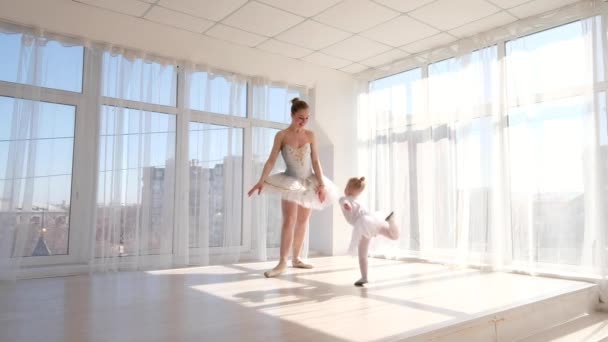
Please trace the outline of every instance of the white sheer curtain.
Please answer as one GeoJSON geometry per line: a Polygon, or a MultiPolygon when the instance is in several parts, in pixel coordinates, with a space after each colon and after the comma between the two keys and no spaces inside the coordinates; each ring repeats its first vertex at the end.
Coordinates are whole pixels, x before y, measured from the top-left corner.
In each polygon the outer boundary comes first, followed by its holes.
{"type": "Polygon", "coordinates": [[[138,194],[129,205],[106,205],[98,211],[97,224],[102,226],[104,250],[97,248],[94,262],[108,269],[163,267],[174,265],[202,265],[239,262],[245,260],[264,260],[276,250],[280,235],[280,202],[278,198],[262,197],[251,202],[251,221],[245,219],[244,190],[246,179],[255,180],[259,175],[261,158],[267,158],[276,129],[284,126],[289,99],[302,93],[285,86],[269,86],[262,92],[258,82],[253,82],[251,119],[257,120],[258,126],[247,121],[247,78],[187,63],[179,74],[183,79],[184,90],[177,99],[167,94],[175,94],[176,67],[136,58],[131,60],[121,55],[113,61],[106,52],[105,57],[111,64],[104,62],[103,78],[116,84],[103,85],[103,93],[112,92],[106,100],[114,105],[107,121],[114,126],[119,125],[119,133],[109,141],[104,140],[104,110],[109,111],[106,105],[102,110],[101,164],[112,164],[111,169],[124,170],[123,163],[131,163],[140,173],[129,179],[129,174],[111,174],[101,179],[98,194],[112,204],[112,195],[123,201],[133,194],[138,194]],[[124,237],[125,223],[132,224],[131,243],[140,246],[154,245],[154,251],[142,249],[129,255],[124,237]],[[249,126],[251,131],[253,163],[245,168],[245,131],[249,126]],[[115,111],[125,111],[136,119],[123,121],[117,120],[115,111]],[[126,146],[125,136],[135,135],[138,140],[126,146]],[[146,109],[134,114],[130,107],[139,104],[146,109]],[[141,124],[153,126],[151,130],[139,134],[141,124]],[[182,108],[177,115],[171,114],[177,102],[182,108]],[[136,220],[125,219],[128,215],[138,215],[136,220]],[[144,183],[132,182],[141,175],[144,183]],[[111,218],[100,219],[100,213],[111,218]],[[245,178],[245,171],[253,173],[245,178]],[[144,220],[149,216],[153,223],[144,220]]]}
{"type": "MultiPolygon", "coordinates": [[[[182,61],[172,60],[96,42],[64,38],[44,31],[0,23],[1,68],[0,73],[0,249],[0,278],[15,280],[21,271],[34,272],[29,268],[53,264],[70,265],[65,272],[135,270],[237,262],[247,260],[264,260],[278,253],[281,220],[279,199],[264,196],[251,200],[244,198],[244,188],[253,185],[269,152],[276,131],[288,126],[290,100],[294,97],[306,98],[306,89],[245,77],[182,61]]],[[[279,161],[277,170],[284,167],[279,161]]]]}
{"type": "MultiPolygon", "coordinates": [[[[257,196],[251,199],[252,203],[252,229],[255,233],[254,248],[257,257],[261,260],[266,260],[277,256],[276,250],[280,245],[280,239],[282,219],[281,208],[281,199],[277,196],[257,196]]],[[[252,181],[256,183],[262,173],[263,167],[270,153],[274,139],[278,129],[259,127],[254,127],[252,131],[253,139],[253,164],[252,181]]],[[[272,172],[280,172],[285,166],[282,157],[279,157],[272,172]]]]}
{"type": "Polygon", "coordinates": [[[600,274],[604,273],[606,219],[605,214],[605,192],[607,128],[606,121],[606,46],[605,16],[596,16],[543,32],[515,40],[506,44],[507,102],[509,121],[511,187],[510,191],[512,207],[513,264],[531,269],[554,268],[557,263],[560,269],[589,274],[600,274]]]}
{"type": "Polygon", "coordinates": [[[186,264],[195,265],[204,265],[212,263],[232,263],[241,260],[241,253],[245,250],[249,235],[243,217],[244,135],[243,122],[237,119],[246,115],[246,79],[237,75],[217,72],[207,68],[192,65],[185,68],[185,97],[184,101],[186,112],[182,119],[182,150],[183,156],[180,168],[182,175],[182,183],[180,189],[180,198],[186,197],[178,207],[178,219],[188,233],[182,247],[186,250],[186,264]],[[225,116],[219,118],[211,114],[219,114],[225,116]]]}
{"type": "MultiPolygon", "coordinates": [[[[512,269],[532,273],[553,272],[606,277],[606,191],[608,130],[606,116],[606,70],[607,64],[605,6],[587,1],[583,12],[579,6],[573,9],[578,16],[590,9],[594,10],[582,20],[522,37],[510,36],[510,40],[473,48],[469,42],[457,43],[447,48],[456,56],[396,75],[372,82],[367,96],[362,95],[359,123],[360,158],[371,159],[370,163],[360,162],[360,167],[372,177],[370,200],[376,210],[395,208],[403,228],[402,238],[398,246],[377,245],[373,253],[388,255],[412,255],[459,265],[479,265],[492,269],[512,269]]],[[[562,12],[562,17],[569,18],[573,13],[562,12]]],[[[602,299],[606,299],[604,281],[602,299]]]]}
{"type": "Polygon", "coordinates": [[[79,92],[82,88],[82,68],[75,78],[68,74],[62,79],[52,78],[63,71],[72,70],[82,63],[82,47],[71,47],[69,40],[61,43],[39,33],[23,32],[11,26],[0,26],[0,40],[4,46],[12,46],[1,58],[0,84],[3,88],[0,100],[0,280],[16,280],[22,263],[36,256],[52,256],[61,257],[68,254],[68,239],[70,223],[70,209],[72,170],[72,158],[74,146],[76,109],[73,101],[66,100],[62,95],[68,92],[79,92]],[[60,48],[66,51],[61,59],[57,52],[60,48]],[[3,81],[15,84],[10,90],[3,81]]]}
{"type": "Polygon", "coordinates": [[[177,72],[175,65],[159,63],[121,50],[102,51],[101,86],[102,103],[100,111],[99,154],[96,219],[91,261],[95,268],[103,270],[136,269],[155,267],[168,267],[172,265],[175,181],[176,127],[175,113],[177,72]]]}
{"type": "MultiPolygon", "coordinates": [[[[367,171],[377,189],[370,200],[378,210],[394,210],[403,229],[400,250],[408,250],[419,256],[439,258],[462,264],[486,262],[492,248],[503,248],[492,245],[490,237],[500,233],[497,222],[504,212],[504,207],[497,205],[493,197],[500,193],[500,182],[496,183],[502,163],[502,136],[500,112],[497,51],[495,46],[429,65],[426,78],[421,67],[397,76],[373,82],[370,91],[371,118],[360,126],[371,127],[377,133],[361,132],[374,147],[366,148],[375,162],[367,171]]],[[[374,251],[392,255],[400,251],[378,238],[374,251]]]]}
{"type": "MultiPolygon", "coordinates": [[[[32,235],[44,234],[41,221],[39,225],[28,215],[37,204],[34,198],[34,188],[36,164],[39,157],[38,147],[39,143],[38,136],[41,129],[41,103],[34,100],[26,100],[18,98],[3,98],[3,116],[7,116],[9,120],[2,120],[8,130],[4,132],[3,136],[2,181],[2,198],[0,210],[2,214],[0,241],[0,279],[15,279],[23,255],[27,255],[29,249],[32,253],[35,248],[31,245],[32,235]]],[[[21,37],[22,43],[19,58],[22,62],[17,73],[16,81],[23,84],[40,85],[46,71],[45,68],[34,68],[38,63],[38,56],[42,57],[45,51],[45,41],[28,37],[21,37]]],[[[31,99],[40,99],[38,87],[22,88],[21,98],[26,91],[31,99]]],[[[48,194],[44,199],[48,201],[48,194]]]]}
{"type": "Polygon", "coordinates": [[[488,256],[492,255],[492,244],[490,238],[494,236],[497,225],[496,217],[502,213],[502,208],[491,206],[499,189],[495,188],[496,172],[501,169],[502,148],[494,148],[494,137],[498,141],[503,133],[500,124],[497,48],[493,46],[429,65],[427,82],[429,124],[423,137],[417,145],[417,155],[421,157],[421,162],[416,163],[418,175],[417,180],[418,189],[425,193],[419,207],[421,250],[423,254],[440,255],[461,264],[472,263],[487,263],[488,256]]]}

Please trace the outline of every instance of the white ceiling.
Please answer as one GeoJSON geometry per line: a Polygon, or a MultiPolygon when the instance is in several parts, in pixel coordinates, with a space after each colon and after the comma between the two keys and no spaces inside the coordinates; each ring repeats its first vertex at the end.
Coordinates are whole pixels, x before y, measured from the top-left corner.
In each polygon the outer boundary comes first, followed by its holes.
{"type": "Polygon", "coordinates": [[[343,71],[349,73],[358,73],[369,68],[375,68],[416,53],[447,44],[459,39],[572,3],[579,0],[72,0],[82,3],[136,17],[237,44],[343,71]]]}

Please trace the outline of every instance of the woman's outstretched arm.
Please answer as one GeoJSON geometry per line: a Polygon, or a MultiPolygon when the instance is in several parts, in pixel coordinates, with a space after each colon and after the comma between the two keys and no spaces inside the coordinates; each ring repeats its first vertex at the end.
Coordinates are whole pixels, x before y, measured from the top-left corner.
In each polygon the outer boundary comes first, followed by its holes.
{"type": "Polygon", "coordinates": [[[270,154],[265,164],[263,169],[262,174],[257,184],[248,192],[248,196],[251,196],[257,189],[257,193],[260,194],[264,186],[264,183],[267,177],[268,177],[274,166],[281,149],[283,137],[283,132],[279,131],[275,136],[273,146],[270,154]]]}

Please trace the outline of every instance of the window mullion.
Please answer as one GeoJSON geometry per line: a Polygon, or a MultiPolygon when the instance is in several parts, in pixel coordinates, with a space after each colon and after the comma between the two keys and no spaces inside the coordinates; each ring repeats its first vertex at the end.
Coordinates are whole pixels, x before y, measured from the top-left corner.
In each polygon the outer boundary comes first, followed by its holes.
{"type": "Polygon", "coordinates": [[[176,174],[175,185],[174,210],[173,227],[173,252],[175,265],[188,265],[189,231],[189,225],[186,219],[189,214],[189,175],[188,163],[189,129],[190,118],[189,111],[186,107],[186,72],[183,66],[178,66],[177,103],[176,151],[175,176],[176,174]]]}
{"type": "MultiPolygon", "coordinates": [[[[253,114],[253,87],[250,81],[247,85],[247,94],[246,98],[247,104],[247,124],[244,128],[243,143],[243,158],[243,194],[248,190],[248,186],[253,183],[252,165],[253,155],[253,139],[251,122],[253,114]]],[[[251,201],[245,199],[242,206],[243,210],[241,219],[242,235],[242,245],[244,250],[250,250],[252,247],[252,233],[251,228],[247,229],[244,229],[245,225],[242,223],[249,222],[252,218],[252,205],[251,201]]],[[[248,225],[248,227],[252,227],[252,225],[248,225]]]]}
{"type": "Polygon", "coordinates": [[[90,248],[94,248],[92,241],[96,227],[96,198],[99,155],[100,109],[99,100],[100,96],[101,58],[100,52],[92,49],[85,49],[84,67],[83,94],[77,110],[73,176],[73,183],[70,234],[70,252],[78,262],[87,262],[93,254],[90,248]]]}

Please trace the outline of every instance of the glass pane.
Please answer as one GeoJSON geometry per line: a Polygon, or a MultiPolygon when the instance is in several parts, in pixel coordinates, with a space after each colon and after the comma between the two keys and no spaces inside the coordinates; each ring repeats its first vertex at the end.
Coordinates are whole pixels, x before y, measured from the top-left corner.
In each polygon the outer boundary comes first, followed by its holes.
{"type": "MultiPolygon", "coordinates": [[[[520,96],[528,96],[545,93],[571,87],[587,85],[594,79],[594,73],[593,63],[594,53],[589,49],[593,44],[587,42],[591,33],[585,33],[584,22],[578,21],[573,23],[561,26],[517,39],[506,43],[507,88],[511,104],[520,96]]],[[[596,80],[600,82],[604,80],[603,63],[595,63],[600,69],[596,71],[596,80]]],[[[588,19],[598,21],[596,26],[600,28],[599,18],[588,19]]]]}
{"type": "Polygon", "coordinates": [[[498,108],[497,104],[499,99],[498,70],[497,47],[494,46],[475,51],[465,56],[440,61],[429,65],[428,88],[428,102],[430,119],[433,124],[442,124],[482,116],[491,115],[494,108],[498,108]]]}
{"type": "Polygon", "coordinates": [[[304,95],[299,89],[276,86],[268,86],[264,85],[260,86],[254,86],[253,113],[253,118],[287,124],[291,122],[291,100],[296,97],[305,100],[304,95]]]}
{"type": "Polygon", "coordinates": [[[176,125],[175,116],[162,113],[148,112],[108,106],[104,106],[101,115],[101,122],[96,239],[96,256],[156,254],[166,254],[172,252],[173,217],[175,173],[174,166],[175,155],[176,125]]]}
{"type": "MultiPolygon", "coordinates": [[[[452,249],[456,247],[457,232],[455,224],[455,205],[454,201],[456,192],[453,175],[451,171],[456,157],[452,148],[452,143],[453,137],[450,127],[446,125],[433,128],[432,135],[432,140],[422,145],[427,145],[426,147],[431,149],[426,152],[433,157],[432,164],[434,168],[432,182],[432,186],[420,186],[420,191],[433,191],[433,219],[434,243],[436,248],[445,249],[452,249]]],[[[423,171],[428,172],[433,169],[428,168],[423,171]]]]}
{"type": "MultiPolygon", "coordinates": [[[[261,196],[258,200],[253,202],[254,204],[253,211],[254,215],[261,215],[267,219],[263,221],[265,226],[260,229],[266,229],[267,233],[267,247],[280,247],[280,236],[282,220],[281,209],[281,200],[279,196],[261,196]]],[[[264,165],[271,151],[275,136],[278,130],[269,128],[253,127],[253,161],[252,165],[255,182],[261,176],[264,165]]],[[[283,158],[279,156],[276,162],[272,173],[277,172],[286,168],[283,158]]]]}
{"type": "MultiPolygon", "coordinates": [[[[517,108],[510,111],[509,122],[511,173],[513,256],[515,260],[532,260],[542,262],[565,264],[580,264],[585,227],[585,188],[584,173],[585,145],[585,124],[591,108],[591,98],[577,97],[558,101],[538,104],[517,108]]],[[[601,105],[605,114],[605,99],[601,105]]]]}
{"type": "Polygon", "coordinates": [[[149,62],[138,59],[131,60],[121,55],[113,55],[107,52],[103,55],[103,63],[102,76],[103,80],[102,87],[102,96],[169,106],[176,106],[176,93],[177,71],[175,65],[162,65],[158,63],[149,62]]]}
{"type": "Polygon", "coordinates": [[[417,163],[411,159],[417,155],[411,148],[416,146],[416,140],[420,133],[413,130],[395,132],[389,129],[377,131],[375,150],[376,160],[381,161],[373,164],[375,171],[375,182],[368,184],[370,190],[363,191],[362,200],[368,203],[372,203],[371,208],[382,211],[388,209],[401,214],[394,217],[397,223],[404,231],[404,236],[399,240],[400,247],[408,249],[418,249],[418,225],[411,224],[410,201],[417,199],[416,186],[411,186],[412,181],[416,179],[415,172],[410,172],[410,168],[417,163]]]}
{"type": "Polygon", "coordinates": [[[17,229],[17,238],[13,245],[13,256],[43,256],[68,254],[70,206],[74,139],[75,107],[64,105],[0,97],[0,231],[11,231],[13,227],[17,229]]]}
{"type": "Polygon", "coordinates": [[[189,149],[190,171],[189,205],[190,225],[189,235],[190,247],[219,247],[238,246],[242,245],[242,236],[243,166],[243,129],[195,122],[189,122],[189,149]]]}
{"type": "Polygon", "coordinates": [[[190,95],[189,108],[196,110],[236,116],[242,117],[246,117],[247,83],[243,80],[221,75],[217,75],[206,72],[195,72],[190,75],[190,95]]]}
{"type": "Polygon", "coordinates": [[[46,40],[42,38],[38,38],[26,45],[22,44],[24,40],[31,40],[31,37],[20,34],[10,34],[0,33],[0,80],[10,82],[34,85],[50,88],[76,92],[82,92],[84,48],[80,46],[62,46],[59,42],[46,40]]]}
{"type": "Polygon", "coordinates": [[[392,128],[401,127],[411,122],[412,117],[415,113],[422,114],[422,110],[423,100],[414,101],[417,99],[423,99],[422,74],[422,70],[418,68],[388,77],[376,80],[370,83],[370,104],[377,122],[378,128],[392,128]]]}
{"type": "Polygon", "coordinates": [[[466,239],[469,252],[487,252],[490,246],[488,242],[490,229],[490,214],[491,208],[490,197],[492,154],[493,141],[492,137],[493,131],[492,119],[489,115],[457,124],[455,128],[456,152],[456,204],[456,225],[469,236],[458,236],[458,239],[466,239]]]}

